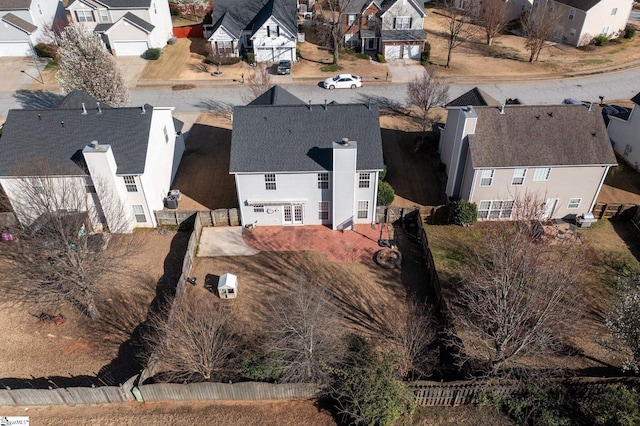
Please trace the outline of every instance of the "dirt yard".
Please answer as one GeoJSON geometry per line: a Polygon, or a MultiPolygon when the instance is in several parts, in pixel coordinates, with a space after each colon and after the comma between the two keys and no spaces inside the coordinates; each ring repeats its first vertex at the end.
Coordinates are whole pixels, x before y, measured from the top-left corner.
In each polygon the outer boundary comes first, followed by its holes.
{"type": "Polygon", "coordinates": [[[138,254],[128,259],[127,271],[120,282],[110,283],[127,295],[105,302],[113,308],[105,315],[114,320],[109,326],[86,329],[86,321],[70,308],[62,306],[55,314],[63,313],[67,322],[58,325],[41,321],[33,315],[39,313],[37,307],[25,307],[4,302],[0,306],[0,332],[4,341],[0,348],[0,386],[21,387],[32,385],[36,387],[61,386],[100,385],[104,383],[116,384],[129,373],[127,365],[122,365],[121,360],[117,360],[121,344],[128,339],[128,335],[146,316],[149,304],[156,294],[156,285],[165,272],[165,265],[171,246],[176,244],[175,233],[161,235],[156,231],[142,231],[134,234],[131,238],[141,237],[138,254]]]}

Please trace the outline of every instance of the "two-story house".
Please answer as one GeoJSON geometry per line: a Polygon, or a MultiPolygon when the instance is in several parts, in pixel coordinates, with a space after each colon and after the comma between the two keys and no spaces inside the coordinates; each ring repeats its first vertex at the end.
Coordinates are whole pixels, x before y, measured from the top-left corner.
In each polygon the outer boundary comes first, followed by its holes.
{"type": "Polygon", "coordinates": [[[632,0],[534,0],[533,8],[538,7],[543,1],[553,1],[553,11],[560,16],[554,33],[555,39],[569,45],[578,46],[589,44],[593,38],[599,35],[604,35],[610,38],[615,36],[625,29],[634,1],[632,0]]]}
{"type": "Polygon", "coordinates": [[[212,51],[215,55],[237,57],[249,52],[253,52],[256,62],[273,62],[281,60],[297,60],[296,53],[297,33],[296,0],[216,0],[211,11],[205,19],[204,33],[211,45],[212,51]]]}
{"type": "Polygon", "coordinates": [[[632,110],[628,113],[609,115],[609,121],[607,126],[607,130],[615,151],[629,164],[637,170],[640,170],[640,110],[638,106],[640,103],[640,92],[630,99],[634,104],[632,110]]]}
{"type": "Polygon", "coordinates": [[[361,53],[370,52],[380,52],[388,59],[420,59],[426,38],[423,27],[425,14],[423,7],[417,2],[413,0],[348,0],[342,9],[341,22],[341,30],[344,37],[345,45],[359,49],[361,53]]]}
{"type": "Polygon", "coordinates": [[[271,226],[278,225],[325,225],[340,230],[350,229],[357,223],[374,223],[379,173],[384,169],[378,107],[370,104],[306,104],[280,87],[276,86],[248,105],[235,107],[231,146],[230,173],[234,175],[243,225],[271,226]]]}
{"type": "Polygon", "coordinates": [[[71,0],[67,8],[70,17],[73,22],[79,23],[99,35],[112,54],[118,56],[140,56],[149,48],[163,48],[173,35],[173,29],[169,7],[168,0],[71,0]]]}
{"type": "Polygon", "coordinates": [[[544,204],[544,216],[549,219],[570,218],[592,210],[609,168],[618,165],[598,106],[560,105],[541,106],[507,105],[503,106],[449,106],[446,123],[440,138],[440,155],[447,175],[446,194],[452,199],[463,199],[477,203],[479,219],[511,219],[519,200],[533,195],[544,204]]]}
{"type": "Polygon", "coordinates": [[[0,2],[0,18],[1,22],[0,29],[0,57],[11,56],[26,56],[33,55],[33,46],[40,42],[46,29],[61,28],[67,23],[63,5],[59,0],[5,0],[0,2]]]}
{"type": "Polygon", "coordinates": [[[80,92],[74,91],[69,94],[58,108],[37,110],[9,110],[0,142],[0,183],[8,198],[19,221],[26,227],[38,219],[22,190],[25,184],[31,184],[47,196],[52,204],[58,203],[58,210],[77,211],[87,209],[94,228],[127,232],[136,227],[153,227],[157,225],[153,210],[162,210],[184,150],[184,141],[181,133],[182,123],[172,117],[173,108],[144,105],[140,107],[111,108],[80,92]]]}

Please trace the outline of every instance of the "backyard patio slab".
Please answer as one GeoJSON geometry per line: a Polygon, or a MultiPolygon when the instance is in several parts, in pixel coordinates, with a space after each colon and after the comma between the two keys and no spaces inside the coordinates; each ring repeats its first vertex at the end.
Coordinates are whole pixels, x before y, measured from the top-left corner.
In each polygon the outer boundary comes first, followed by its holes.
{"type": "Polygon", "coordinates": [[[259,250],[249,247],[244,241],[242,237],[242,227],[203,227],[197,254],[198,257],[236,256],[250,256],[259,253],[259,250]]]}

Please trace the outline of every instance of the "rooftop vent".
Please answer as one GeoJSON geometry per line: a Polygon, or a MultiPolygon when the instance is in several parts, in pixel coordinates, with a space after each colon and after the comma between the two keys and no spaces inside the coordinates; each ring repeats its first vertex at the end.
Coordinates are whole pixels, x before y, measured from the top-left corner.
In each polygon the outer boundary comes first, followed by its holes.
{"type": "Polygon", "coordinates": [[[504,115],[505,111],[505,104],[502,104],[500,108],[500,114],[503,115],[504,115]]]}
{"type": "Polygon", "coordinates": [[[350,141],[349,140],[346,136],[344,139],[343,137],[340,143],[343,145],[348,146],[350,141]]]}
{"type": "Polygon", "coordinates": [[[99,150],[100,148],[100,146],[97,140],[94,140],[90,142],[91,147],[95,150],[99,150]]]}
{"type": "Polygon", "coordinates": [[[82,109],[83,110],[82,115],[86,115],[87,113],[87,112],[86,108],[85,103],[81,103],[82,109]]]}
{"type": "Polygon", "coordinates": [[[146,112],[145,107],[143,104],[141,107],[142,114],[145,114],[146,112]]]}
{"type": "Polygon", "coordinates": [[[98,111],[98,114],[102,114],[102,111],[100,106],[100,102],[96,102],[98,111]]]}

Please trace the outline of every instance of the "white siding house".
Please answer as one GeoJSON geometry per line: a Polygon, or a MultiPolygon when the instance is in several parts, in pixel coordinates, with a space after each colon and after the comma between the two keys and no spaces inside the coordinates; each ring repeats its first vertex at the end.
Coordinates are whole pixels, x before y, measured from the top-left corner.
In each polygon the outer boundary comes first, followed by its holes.
{"type": "Polygon", "coordinates": [[[0,57],[9,56],[28,56],[33,54],[32,47],[41,41],[45,30],[54,26],[59,28],[67,24],[63,4],[57,0],[16,0],[0,2],[0,57]]]}
{"type": "Polygon", "coordinates": [[[332,225],[333,229],[349,229],[356,223],[374,223],[378,176],[383,167],[382,148],[378,110],[373,106],[357,104],[340,105],[335,103],[322,105],[308,105],[277,86],[265,94],[273,103],[262,103],[260,97],[250,105],[234,108],[234,123],[231,146],[230,173],[235,175],[242,224],[262,226],[279,225],[332,225]]]}
{"type": "Polygon", "coordinates": [[[249,52],[254,53],[256,62],[273,62],[281,60],[296,60],[297,27],[296,6],[296,1],[290,0],[218,0],[213,3],[213,8],[205,20],[204,33],[210,43],[214,54],[222,56],[239,56],[249,52]]]}
{"type": "Polygon", "coordinates": [[[534,106],[449,106],[446,125],[441,134],[440,152],[447,176],[446,195],[452,199],[464,199],[478,204],[479,219],[513,219],[516,203],[528,194],[541,200],[545,207],[544,216],[548,218],[572,218],[582,213],[591,211],[610,167],[617,165],[599,108],[580,105],[534,106]]]}
{"type": "Polygon", "coordinates": [[[129,0],[124,2],[116,0],[72,0],[67,8],[73,22],[80,23],[88,29],[100,35],[107,48],[116,56],[138,56],[142,54],[149,48],[163,48],[173,35],[173,30],[169,7],[167,0],[129,0]]]}
{"type": "Polygon", "coordinates": [[[382,51],[386,59],[420,59],[421,53],[426,37],[423,27],[424,18],[426,15],[423,8],[412,0],[397,0],[393,2],[383,2],[380,16],[381,20],[381,35],[382,51]]]}
{"type": "Polygon", "coordinates": [[[95,227],[114,228],[124,217],[126,224],[117,226],[118,230],[130,231],[135,227],[153,227],[157,225],[153,210],[161,210],[166,196],[169,191],[184,149],[184,141],[181,132],[182,123],[172,117],[173,108],[161,108],[145,105],[139,108],[110,108],[79,92],[72,92],[57,109],[41,110],[10,110],[0,140],[0,183],[5,191],[19,220],[26,226],[33,220],[32,214],[22,208],[22,196],[15,182],[24,182],[25,175],[46,180],[56,186],[69,182],[76,182],[66,188],[80,188],[81,194],[91,198],[87,208],[103,213],[91,218],[95,227]],[[46,170],[37,169],[31,172],[29,164],[16,168],[28,154],[34,163],[47,165],[46,170]]]}
{"type": "Polygon", "coordinates": [[[607,130],[615,151],[628,163],[637,170],[640,170],[640,110],[638,106],[640,102],[640,93],[631,99],[634,104],[633,108],[629,114],[617,115],[610,115],[607,130]]]}

